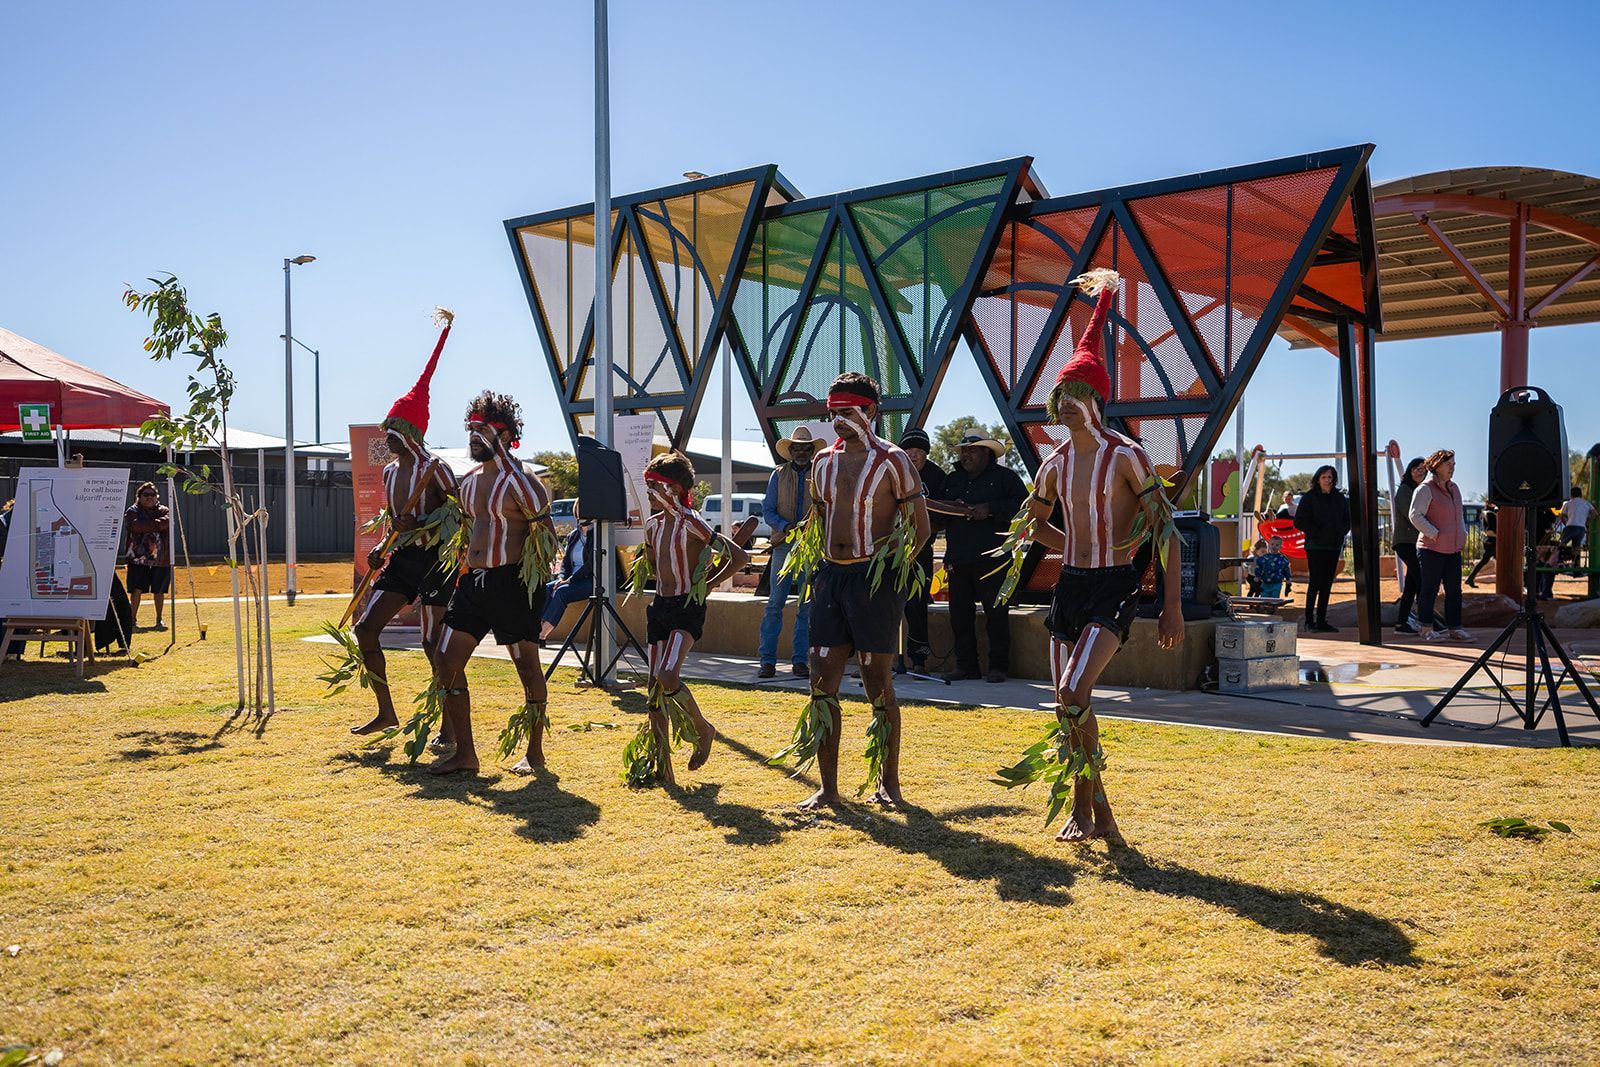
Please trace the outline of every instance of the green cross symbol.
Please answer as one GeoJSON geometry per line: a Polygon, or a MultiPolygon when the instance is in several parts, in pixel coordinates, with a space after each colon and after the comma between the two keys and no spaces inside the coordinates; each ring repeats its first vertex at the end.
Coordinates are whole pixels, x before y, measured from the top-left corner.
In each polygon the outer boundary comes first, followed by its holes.
{"type": "Polygon", "coordinates": [[[46,404],[38,404],[18,403],[20,428],[24,440],[48,440],[50,436],[50,406],[46,404]]]}

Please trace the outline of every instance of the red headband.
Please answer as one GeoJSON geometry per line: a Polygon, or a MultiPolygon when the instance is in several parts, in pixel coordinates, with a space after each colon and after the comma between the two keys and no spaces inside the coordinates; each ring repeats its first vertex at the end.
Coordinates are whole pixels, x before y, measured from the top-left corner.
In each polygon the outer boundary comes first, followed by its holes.
{"type": "MultiPolygon", "coordinates": [[[[483,425],[489,426],[499,432],[510,432],[510,426],[503,421],[482,419],[470,420],[468,422],[477,422],[483,425]]],[[[508,446],[509,449],[516,449],[520,447],[520,439],[514,439],[508,446]]]]}
{"type": "Polygon", "coordinates": [[[865,395],[844,390],[830,392],[827,398],[827,406],[831,409],[850,407],[861,407],[878,404],[878,400],[865,395]]]}
{"type": "Polygon", "coordinates": [[[672,479],[653,471],[646,471],[644,476],[647,482],[654,482],[677,491],[680,502],[687,507],[692,506],[690,492],[672,479]]]}

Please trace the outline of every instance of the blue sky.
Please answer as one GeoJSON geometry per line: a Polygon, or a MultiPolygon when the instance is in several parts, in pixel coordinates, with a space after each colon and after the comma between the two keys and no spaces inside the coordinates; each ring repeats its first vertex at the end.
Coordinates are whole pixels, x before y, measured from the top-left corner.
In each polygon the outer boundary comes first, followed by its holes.
{"type": "MultiPolygon", "coordinates": [[[[464,400],[485,385],[512,391],[525,406],[529,447],[568,447],[501,223],[505,218],[593,198],[590,4],[172,4],[8,4],[0,15],[8,55],[0,120],[9,158],[0,171],[0,325],[170,400],[181,398],[182,370],[150,365],[139,348],[142,322],[118,303],[122,283],[170,270],[185,280],[199,306],[223,313],[241,386],[235,421],[269,433],[283,428],[282,258],[309,251],[320,258],[295,276],[295,334],[323,351],[324,437],[343,438],[346,423],[376,421],[416,372],[433,341],[427,311],[442,302],[460,314],[434,393],[434,438],[450,444],[464,400]]],[[[1500,5],[1313,5],[837,3],[774,5],[615,0],[611,9],[613,182],[618,192],[672,182],[687,168],[710,173],[774,161],[803,192],[816,195],[1025,153],[1057,195],[1371,140],[1377,181],[1455,166],[1516,163],[1600,175],[1600,140],[1593,136],[1592,45],[1600,36],[1600,9],[1584,4],[1542,4],[1521,24],[1500,5]]],[[[1498,386],[1498,335],[1379,346],[1378,431],[1411,453],[1456,446],[1467,491],[1483,490],[1485,425],[1498,386]]],[[[1246,437],[1275,451],[1322,451],[1334,445],[1336,368],[1328,355],[1273,347],[1246,394],[1246,437]]],[[[1600,325],[1534,331],[1531,376],[1564,403],[1573,447],[1600,441],[1600,411],[1589,395],[1600,325]]],[[[965,349],[958,351],[932,422],[967,413],[996,418],[965,349]]],[[[311,436],[310,358],[296,365],[297,436],[311,436]]],[[[737,385],[739,435],[760,436],[737,385]]],[[[715,385],[698,432],[717,433],[715,385]]]]}

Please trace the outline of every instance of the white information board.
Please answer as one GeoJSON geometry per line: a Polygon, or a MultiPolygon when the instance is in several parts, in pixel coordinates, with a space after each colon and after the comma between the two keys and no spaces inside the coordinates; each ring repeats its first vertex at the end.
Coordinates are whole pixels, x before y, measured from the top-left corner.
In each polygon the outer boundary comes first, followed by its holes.
{"type": "Polygon", "coordinates": [[[652,414],[620,414],[613,416],[613,440],[622,462],[627,492],[630,520],[627,525],[617,524],[614,528],[617,545],[643,544],[643,523],[650,513],[644,471],[650,459],[656,419],[652,414]]]}
{"type": "Polygon", "coordinates": [[[119,551],[130,476],[129,468],[77,468],[40,467],[21,469],[18,476],[16,500],[10,522],[4,560],[0,564],[0,617],[104,618],[119,551]]]}

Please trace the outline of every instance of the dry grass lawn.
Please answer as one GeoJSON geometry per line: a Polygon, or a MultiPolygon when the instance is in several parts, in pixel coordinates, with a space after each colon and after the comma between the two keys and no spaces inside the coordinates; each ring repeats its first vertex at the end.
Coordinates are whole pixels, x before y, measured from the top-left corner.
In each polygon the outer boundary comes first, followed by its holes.
{"type": "MultiPolygon", "coordinates": [[[[1121,723],[1108,725],[1109,783],[1129,846],[1058,846],[1041,828],[1042,796],[1008,793],[986,780],[1046,725],[1037,713],[909,708],[904,784],[916,810],[806,818],[792,808],[808,789],[761,762],[783,744],[798,708],[792,699],[706,685],[698,691],[727,740],[680,791],[629,792],[618,780],[619,754],[641,703],[554,685],[550,774],[526,781],[489,767],[478,780],[433,780],[389,746],[363,749],[345,731],[369,713],[360,691],[327,699],[314,680],[321,647],[297,640],[339,609],[337,601],[275,606],[281,710],[266,723],[230,717],[233,660],[220,605],[206,606],[213,637],[139,666],[103,667],[78,684],[63,665],[29,663],[0,672],[0,951],[0,1033],[0,1043],[64,1049],[67,1063],[576,1063],[748,1061],[913,1063],[1595,1061],[1600,1009],[1600,862],[1600,753],[1358,745],[1121,723]],[[1535,843],[1494,838],[1475,824],[1501,814],[1568,821],[1578,834],[1535,843]],[[568,731],[585,720],[623,724],[621,730],[568,731]]],[[[474,663],[481,738],[490,741],[517,698],[509,663],[474,663]]],[[[390,671],[406,693],[421,686],[421,656],[395,654],[390,671]]],[[[859,754],[866,706],[847,704],[847,745],[859,754]]]]}

